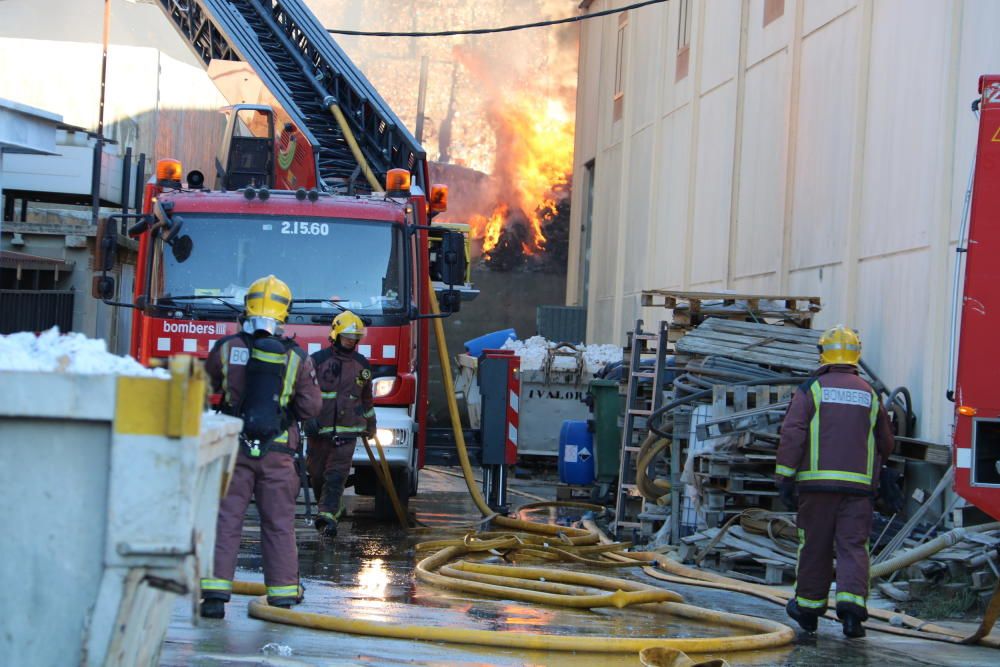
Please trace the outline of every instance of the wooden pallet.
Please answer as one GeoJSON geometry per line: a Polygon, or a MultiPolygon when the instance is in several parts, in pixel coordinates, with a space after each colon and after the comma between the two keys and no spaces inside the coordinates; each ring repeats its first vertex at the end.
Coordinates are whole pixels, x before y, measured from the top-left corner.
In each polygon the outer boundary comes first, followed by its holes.
{"type": "Polygon", "coordinates": [[[789,369],[804,373],[812,373],[818,368],[819,360],[817,345],[821,332],[793,327],[778,327],[770,325],[710,318],[676,342],[676,348],[679,353],[707,356],[718,356],[756,363],[778,368],[789,369]]]}
{"type": "Polygon", "coordinates": [[[947,445],[925,441],[907,437],[897,436],[895,440],[895,454],[907,459],[919,460],[946,466],[950,464],[952,459],[951,448],[947,445]]]}
{"type": "Polygon", "coordinates": [[[773,296],[754,294],[738,294],[654,289],[642,291],[641,302],[642,307],[662,307],[673,311],[672,318],[675,325],[694,326],[711,317],[741,320],[753,320],[776,319],[792,322],[799,326],[809,328],[813,317],[821,310],[820,296],[773,296]]]}
{"type": "Polygon", "coordinates": [[[768,496],[777,493],[774,478],[765,475],[749,473],[734,472],[723,476],[715,476],[702,473],[695,474],[703,488],[719,489],[734,494],[754,494],[761,492],[768,496]]]}

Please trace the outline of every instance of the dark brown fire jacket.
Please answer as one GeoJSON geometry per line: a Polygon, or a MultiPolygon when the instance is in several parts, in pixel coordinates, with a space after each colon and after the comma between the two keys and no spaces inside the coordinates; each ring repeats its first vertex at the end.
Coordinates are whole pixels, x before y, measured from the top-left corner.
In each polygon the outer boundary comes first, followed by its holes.
{"type": "Polygon", "coordinates": [[[894,444],[889,418],[877,394],[865,380],[859,377],[856,367],[844,363],[822,366],[814,378],[796,391],[783,422],[776,463],[776,474],[781,478],[795,478],[800,492],[817,491],[870,495],[876,490],[880,468],[892,452],[894,444]]]}
{"type": "Polygon", "coordinates": [[[314,363],[323,399],[322,409],[318,418],[319,436],[342,439],[353,439],[365,432],[375,435],[376,419],[372,388],[372,374],[368,360],[358,352],[345,350],[333,344],[313,354],[311,358],[314,363]]]}

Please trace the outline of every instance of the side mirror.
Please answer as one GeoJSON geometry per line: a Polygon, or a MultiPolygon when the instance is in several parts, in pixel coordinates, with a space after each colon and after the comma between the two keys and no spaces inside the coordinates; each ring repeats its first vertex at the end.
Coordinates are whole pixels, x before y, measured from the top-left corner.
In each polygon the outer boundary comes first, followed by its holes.
{"type": "Polygon", "coordinates": [[[92,287],[92,297],[102,300],[110,300],[114,298],[115,294],[115,279],[111,276],[99,276],[93,276],[92,287]]]}
{"type": "MultiPolygon", "coordinates": [[[[449,230],[444,230],[442,235],[435,262],[435,272],[443,283],[450,285],[461,285],[466,283],[467,260],[465,253],[465,236],[460,232],[449,230]]],[[[457,312],[457,307],[451,312],[457,312]]]]}
{"type": "Polygon", "coordinates": [[[452,314],[460,311],[462,299],[462,295],[460,291],[451,289],[441,291],[437,293],[440,309],[443,314],[452,314]]]}
{"type": "Polygon", "coordinates": [[[104,272],[112,270],[115,265],[117,250],[117,218],[111,217],[99,222],[97,231],[96,242],[96,247],[95,270],[100,270],[104,272]]]}

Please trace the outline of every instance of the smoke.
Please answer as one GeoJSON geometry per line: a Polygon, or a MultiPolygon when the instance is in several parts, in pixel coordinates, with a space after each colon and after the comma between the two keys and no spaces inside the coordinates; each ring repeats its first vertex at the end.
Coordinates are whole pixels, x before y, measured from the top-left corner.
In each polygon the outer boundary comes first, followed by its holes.
{"type": "MultiPolygon", "coordinates": [[[[558,100],[572,117],[575,112],[575,101],[578,34],[577,23],[488,35],[417,38],[358,37],[333,35],[338,43],[367,76],[410,130],[416,127],[421,58],[428,58],[428,79],[422,141],[430,160],[462,165],[492,175],[498,151],[492,116],[498,106],[515,94],[542,100],[558,100]]],[[[365,0],[306,0],[324,26],[358,30],[401,31],[433,31],[460,28],[495,27],[578,15],[578,0],[494,0],[470,3],[464,0],[365,0]]]]}
{"type": "MultiPolygon", "coordinates": [[[[431,182],[446,182],[450,188],[449,211],[438,220],[471,223],[476,244],[496,269],[526,265],[528,256],[553,253],[548,263],[563,255],[568,226],[568,196],[571,179],[579,32],[578,23],[487,35],[417,38],[333,37],[368,77],[407,127],[416,131],[421,60],[426,58],[428,77],[420,140],[431,162],[431,182]]],[[[493,0],[489,2],[392,0],[307,0],[326,27],[399,32],[496,27],[578,15],[578,0],[493,0]]]]}

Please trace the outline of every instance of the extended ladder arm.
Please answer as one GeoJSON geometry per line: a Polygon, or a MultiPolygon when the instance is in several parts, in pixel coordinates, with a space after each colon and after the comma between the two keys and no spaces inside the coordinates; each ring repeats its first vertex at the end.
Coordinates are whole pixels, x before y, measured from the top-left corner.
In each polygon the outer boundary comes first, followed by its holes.
{"type": "Polygon", "coordinates": [[[302,0],[154,0],[206,67],[213,60],[243,61],[250,65],[313,146],[318,158],[320,178],[333,186],[357,179],[358,165],[329,107],[335,103],[341,110],[365,158],[380,180],[389,168],[405,168],[413,174],[415,183],[426,189],[426,153],[370,83],[333,40],[302,0]]]}

